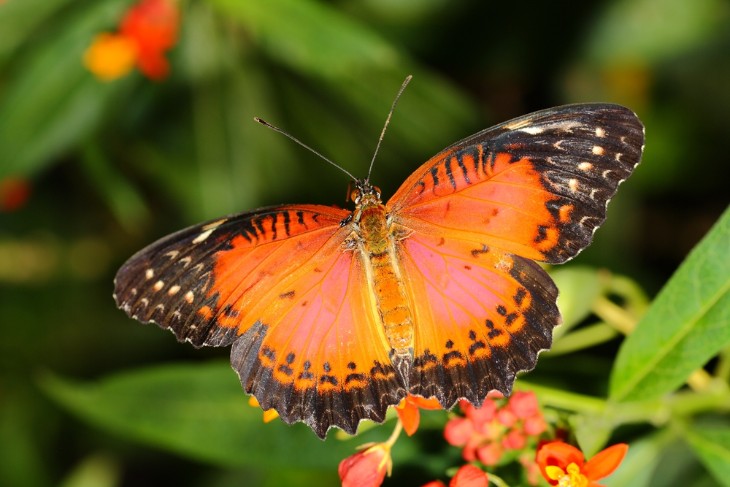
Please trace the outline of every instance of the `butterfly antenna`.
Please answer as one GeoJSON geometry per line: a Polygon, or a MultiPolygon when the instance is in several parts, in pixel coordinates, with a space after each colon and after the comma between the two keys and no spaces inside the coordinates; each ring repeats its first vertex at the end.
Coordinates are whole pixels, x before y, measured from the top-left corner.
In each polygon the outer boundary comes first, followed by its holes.
{"type": "Polygon", "coordinates": [[[369,181],[374,162],[378,153],[385,134],[387,128],[390,122],[391,118],[399,99],[412,78],[412,75],[408,75],[403,82],[393,102],[385,122],[378,141],[376,148],[372,157],[367,176],[366,181],[369,181]]]}
{"type": "Polygon", "coordinates": [[[285,131],[258,117],[254,117],[254,120],[259,123],[281,134],[303,147],[307,149],[322,159],[340,170],[349,176],[353,181],[358,180],[351,173],[339,165],[329,159],[320,153],[285,131]]]}

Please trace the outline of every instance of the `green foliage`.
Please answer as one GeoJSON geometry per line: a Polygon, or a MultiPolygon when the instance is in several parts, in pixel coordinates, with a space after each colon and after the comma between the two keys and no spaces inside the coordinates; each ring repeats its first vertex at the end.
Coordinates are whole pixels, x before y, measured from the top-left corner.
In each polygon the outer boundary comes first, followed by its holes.
{"type": "Polygon", "coordinates": [[[615,401],[654,398],[675,390],[684,383],[692,372],[705,364],[720,351],[730,346],[730,258],[727,251],[730,240],[730,209],[724,213],[713,229],[693,251],[658,296],[631,336],[623,344],[612,373],[610,398],[615,401]]]}
{"type": "Polygon", "coordinates": [[[166,365],[130,372],[107,378],[96,384],[77,383],[49,375],[41,381],[44,388],[52,397],[71,411],[97,425],[119,434],[165,448],[206,462],[229,467],[254,467],[274,470],[283,464],[296,469],[312,469],[333,475],[332,466],[349,453],[350,445],[334,442],[339,448],[333,448],[313,435],[309,429],[301,425],[288,427],[280,421],[267,425],[263,423],[261,409],[248,406],[235,375],[228,363],[215,361],[207,364],[166,365]]]}

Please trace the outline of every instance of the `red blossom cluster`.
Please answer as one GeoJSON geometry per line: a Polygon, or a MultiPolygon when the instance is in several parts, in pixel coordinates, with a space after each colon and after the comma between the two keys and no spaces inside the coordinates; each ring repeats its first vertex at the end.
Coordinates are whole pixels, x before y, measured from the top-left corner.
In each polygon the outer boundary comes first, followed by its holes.
{"type": "Polygon", "coordinates": [[[477,408],[465,401],[460,402],[460,407],[466,416],[453,418],[447,423],[444,433],[445,438],[451,445],[462,447],[462,457],[469,462],[477,460],[488,467],[497,465],[505,452],[511,450],[519,451],[525,449],[529,437],[536,437],[546,431],[546,425],[535,396],[532,392],[515,392],[508,401],[497,402],[493,396],[486,398],[482,406],[477,408]]]}
{"type": "Polygon", "coordinates": [[[167,76],[170,67],[164,54],[174,46],[177,40],[179,20],[179,12],[175,0],[141,0],[128,10],[121,22],[118,33],[99,33],[84,55],[85,66],[102,81],[111,81],[129,73],[135,65],[146,76],[154,80],[160,80],[167,76]]]}
{"type": "MultiPolygon", "coordinates": [[[[452,417],[445,426],[444,435],[449,444],[462,448],[462,456],[468,463],[459,467],[449,482],[448,487],[488,487],[491,478],[499,485],[507,485],[497,475],[482,468],[493,468],[515,460],[522,466],[525,482],[530,485],[538,485],[541,476],[551,485],[562,487],[602,487],[597,481],[611,474],[621,463],[628,449],[627,444],[617,444],[603,450],[587,461],[579,449],[562,441],[555,440],[539,442],[540,438],[548,429],[534,392],[516,392],[507,400],[499,394],[490,394],[479,409],[466,401],[459,403],[463,416],[452,417]]],[[[343,487],[379,487],[391,472],[392,466],[391,450],[402,430],[411,435],[418,429],[421,409],[443,409],[435,398],[428,399],[408,395],[396,408],[399,418],[394,431],[385,442],[362,445],[357,452],[340,462],[338,471],[343,487]]],[[[441,480],[434,480],[421,487],[447,487],[441,480]]],[[[276,411],[270,410],[265,413],[265,421],[277,417],[276,411]]],[[[251,404],[257,406],[253,399],[251,404]]]]}

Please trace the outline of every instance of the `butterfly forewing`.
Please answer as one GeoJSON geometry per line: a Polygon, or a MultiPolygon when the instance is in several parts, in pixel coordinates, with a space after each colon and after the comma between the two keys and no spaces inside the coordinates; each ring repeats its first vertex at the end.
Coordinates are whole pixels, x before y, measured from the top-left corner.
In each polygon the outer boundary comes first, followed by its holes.
{"type": "Polygon", "coordinates": [[[525,257],[552,263],[561,263],[574,256],[589,244],[596,228],[605,220],[606,206],[621,182],[629,176],[640,160],[644,137],[642,124],[633,112],[621,106],[606,104],[582,104],[553,108],[515,119],[471,136],[441,152],[412,174],[387,204],[409,226],[427,224],[462,233],[464,237],[488,244],[525,257]]]}
{"type": "Polygon", "coordinates": [[[387,407],[405,397],[405,386],[398,381],[390,363],[382,329],[375,320],[367,281],[354,252],[345,250],[345,241],[351,231],[342,224],[350,213],[344,210],[312,205],[290,206],[265,209],[213,221],[184,230],[158,241],[133,256],[119,271],[115,283],[115,296],[118,305],[132,317],[171,329],[180,340],[186,340],[196,345],[232,345],[231,361],[246,392],[253,394],[265,409],[274,408],[286,422],[304,421],[322,438],[331,426],[337,426],[353,434],[362,418],[383,421],[387,407]]]}
{"type": "MultiPolygon", "coordinates": [[[[115,298],[117,305],[131,317],[143,322],[154,322],[162,327],[171,329],[179,340],[189,341],[194,345],[226,346],[232,343],[245,327],[253,323],[242,323],[234,317],[236,310],[226,306],[233,293],[243,293],[245,285],[259,284],[259,289],[297,266],[294,256],[305,258],[317,250],[311,242],[330,238],[348,212],[324,207],[303,205],[297,206],[265,208],[248,213],[217,219],[185,229],[161,239],[135,254],[119,270],[115,279],[115,298]],[[244,259],[228,267],[220,260],[234,250],[246,254],[244,259]],[[224,277],[235,272],[236,286],[222,288],[222,283],[229,283],[224,277]],[[287,245],[287,250],[281,247],[282,243],[287,245]]],[[[249,288],[248,296],[256,296],[249,288]]]]}

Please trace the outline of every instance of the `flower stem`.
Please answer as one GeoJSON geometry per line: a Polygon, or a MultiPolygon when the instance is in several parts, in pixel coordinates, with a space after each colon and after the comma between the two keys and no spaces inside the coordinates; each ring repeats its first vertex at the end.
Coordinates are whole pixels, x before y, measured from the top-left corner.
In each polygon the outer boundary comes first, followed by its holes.
{"type": "Polygon", "coordinates": [[[383,443],[389,447],[389,448],[392,447],[397,440],[403,429],[403,426],[400,420],[401,419],[398,419],[395,427],[389,438],[383,443]]]}

